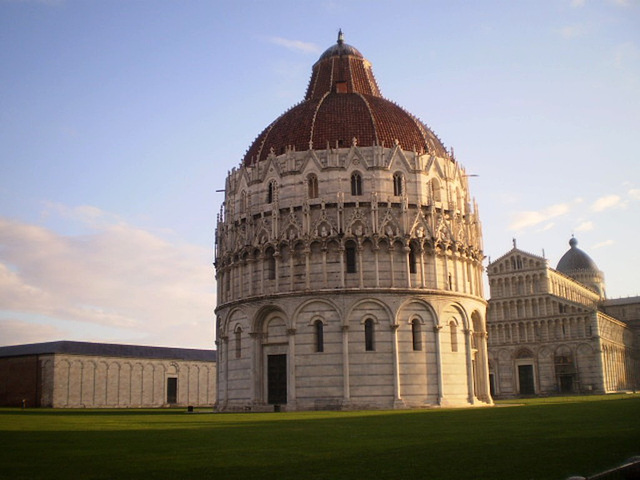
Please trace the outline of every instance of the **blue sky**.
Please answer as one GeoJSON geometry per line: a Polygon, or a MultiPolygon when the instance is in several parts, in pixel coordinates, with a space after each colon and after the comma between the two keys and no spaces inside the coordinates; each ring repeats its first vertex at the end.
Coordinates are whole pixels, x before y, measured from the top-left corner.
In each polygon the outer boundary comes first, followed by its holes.
{"type": "Polygon", "coordinates": [[[566,250],[572,233],[605,274],[609,297],[640,295],[640,213],[640,4],[639,0],[459,1],[339,1],[0,0],[0,341],[3,345],[63,339],[207,348],[213,346],[215,295],[212,241],[227,171],[236,166],[255,137],[276,117],[303,98],[313,63],[336,40],[338,31],[370,61],[383,94],[426,122],[474,177],[470,183],[483,221],[485,254],[494,259],[509,251],[514,237],[521,249],[547,257],[553,267],[566,250]]]}

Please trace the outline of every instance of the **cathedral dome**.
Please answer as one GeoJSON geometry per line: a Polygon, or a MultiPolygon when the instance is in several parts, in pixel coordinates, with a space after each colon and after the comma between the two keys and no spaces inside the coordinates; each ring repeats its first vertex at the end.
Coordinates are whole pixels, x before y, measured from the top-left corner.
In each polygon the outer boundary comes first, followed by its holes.
{"type": "Polygon", "coordinates": [[[577,247],[578,241],[573,236],[569,242],[570,248],[561,258],[557,265],[556,270],[578,281],[584,285],[600,294],[601,298],[606,298],[605,290],[604,275],[598,268],[594,261],[583,251],[577,247]]]}
{"type": "Polygon", "coordinates": [[[570,249],[561,258],[557,265],[556,271],[557,270],[565,274],[570,275],[576,271],[587,271],[600,272],[594,261],[582,250],[577,247],[578,241],[573,237],[569,240],[570,249]]]}
{"type": "Polygon", "coordinates": [[[399,106],[382,97],[369,63],[356,48],[344,43],[341,31],[337,43],[325,51],[313,67],[312,74],[304,100],[283,114],[273,122],[260,134],[249,148],[242,163],[249,166],[265,159],[273,151],[277,156],[288,150],[305,151],[312,148],[317,150],[348,147],[353,144],[366,147],[377,145],[389,147],[398,144],[405,150],[428,153],[441,157],[449,157],[446,149],[437,136],[417,118],[399,106]]]}

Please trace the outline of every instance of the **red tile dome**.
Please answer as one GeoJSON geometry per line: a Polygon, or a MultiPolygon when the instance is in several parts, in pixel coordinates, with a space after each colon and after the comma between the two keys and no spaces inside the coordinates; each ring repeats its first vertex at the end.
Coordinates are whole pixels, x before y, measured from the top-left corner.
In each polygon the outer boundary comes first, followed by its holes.
{"type": "Polygon", "coordinates": [[[355,140],[359,146],[379,145],[389,147],[397,142],[403,149],[429,153],[442,157],[448,157],[446,149],[436,135],[412,114],[382,97],[369,63],[356,48],[344,43],[341,31],[337,43],[325,51],[314,65],[311,78],[304,100],[283,114],[273,122],[257,137],[245,155],[244,164],[251,165],[265,159],[273,149],[276,155],[284,153],[287,148],[303,151],[313,148],[317,150],[340,147],[348,147],[355,140]]]}

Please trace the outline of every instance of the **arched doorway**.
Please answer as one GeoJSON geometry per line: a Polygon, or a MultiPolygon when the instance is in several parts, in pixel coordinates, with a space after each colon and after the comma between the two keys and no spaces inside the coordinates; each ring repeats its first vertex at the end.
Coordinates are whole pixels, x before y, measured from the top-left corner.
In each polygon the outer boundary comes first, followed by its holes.
{"type": "Polygon", "coordinates": [[[261,339],[263,371],[261,376],[262,382],[262,392],[267,404],[278,405],[287,403],[289,384],[288,386],[289,356],[289,351],[287,329],[287,324],[285,319],[281,312],[274,311],[265,316],[262,326],[262,337],[261,339]]]}

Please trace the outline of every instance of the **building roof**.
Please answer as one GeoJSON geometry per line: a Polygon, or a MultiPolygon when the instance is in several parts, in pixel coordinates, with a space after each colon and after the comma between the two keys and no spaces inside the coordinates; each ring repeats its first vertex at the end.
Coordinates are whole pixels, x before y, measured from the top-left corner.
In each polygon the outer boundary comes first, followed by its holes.
{"type": "Polygon", "coordinates": [[[83,355],[92,356],[138,358],[155,359],[167,359],[193,361],[202,361],[215,362],[217,358],[217,351],[211,350],[193,349],[136,345],[114,344],[85,342],[63,341],[16,345],[0,347],[0,357],[7,357],[31,355],[58,354],[83,355]]]}
{"type": "Polygon", "coordinates": [[[288,150],[305,151],[311,149],[320,149],[348,147],[355,143],[360,146],[382,145],[392,148],[396,143],[404,149],[427,153],[447,158],[449,154],[439,138],[422,122],[404,109],[382,97],[369,63],[356,48],[344,43],[341,31],[337,43],[326,50],[312,68],[312,74],[304,100],[280,116],[261,133],[249,148],[243,160],[244,165],[252,165],[267,158],[271,151],[278,156],[288,150]]]}
{"type": "Polygon", "coordinates": [[[631,296],[629,297],[623,297],[610,299],[606,299],[603,303],[604,306],[613,306],[632,305],[636,304],[640,307],[640,296],[631,296]]]}
{"type": "Polygon", "coordinates": [[[570,248],[560,259],[557,265],[556,270],[568,275],[577,271],[592,271],[595,273],[599,273],[599,269],[593,260],[583,251],[577,247],[578,241],[573,236],[569,242],[570,248]]]}

